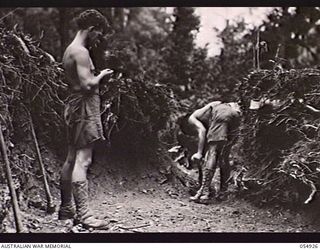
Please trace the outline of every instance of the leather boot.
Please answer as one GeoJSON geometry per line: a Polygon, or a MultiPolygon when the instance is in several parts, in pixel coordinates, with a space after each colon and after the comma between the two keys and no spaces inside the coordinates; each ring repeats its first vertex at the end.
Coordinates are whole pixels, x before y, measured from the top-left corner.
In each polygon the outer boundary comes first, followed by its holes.
{"type": "Polygon", "coordinates": [[[189,200],[198,203],[206,204],[209,202],[210,196],[210,186],[215,170],[216,169],[211,170],[205,169],[202,174],[202,184],[196,195],[190,197],[189,200]]]}
{"type": "Polygon", "coordinates": [[[73,193],[76,205],[77,218],[77,222],[80,223],[86,228],[108,229],[108,225],[109,223],[107,221],[95,218],[93,213],[92,212],[89,208],[88,203],[89,196],[88,195],[88,181],[77,181],[79,182],[74,182],[72,183],[73,193]]]}
{"type": "Polygon", "coordinates": [[[190,201],[191,201],[202,204],[208,204],[209,202],[210,196],[210,192],[205,190],[199,190],[196,195],[190,197],[189,200],[190,201]]]}
{"type": "Polygon", "coordinates": [[[199,202],[202,203],[207,203],[209,201],[210,197],[210,188],[211,187],[207,186],[203,189],[201,196],[199,198],[199,202]]]}
{"type": "Polygon", "coordinates": [[[60,208],[58,214],[58,219],[61,220],[73,219],[75,216],[75,207],[72,201],[72,186],[70,181],[68,181],[60,180],[60,187],[61,199],[61,203],[60,208]]]}
{"type": "Polygon", "coordinates": [[[200,188],[194,196],[190,196],[189,199],[189,201],[192,201],[197,202],[202,194],[202,189],[200,188]]]}

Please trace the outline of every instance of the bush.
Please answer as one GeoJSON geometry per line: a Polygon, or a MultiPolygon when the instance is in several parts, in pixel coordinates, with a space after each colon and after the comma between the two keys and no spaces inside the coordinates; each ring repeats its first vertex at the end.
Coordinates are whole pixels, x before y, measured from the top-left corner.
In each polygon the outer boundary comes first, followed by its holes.
{"type": "Polygon", "coordinates": [[[250,73],[242,82],[239,86],[238,92],[241,99],[244,110],[243,114],[242,135],[241,141],[243,162],[248,170],[246,175],[254,178],[262,184],[262,187],[265,192],[270,192],[268,199],[288,200],[293,201],[293,196],[288,198],[287,192],[294,193],[307,203],[310,202],[315,192],[316,186],[319,181],[320,166],[319,145],[319,118],[308,112],[300,100],[316,107],[320,107],[320,99],[318,98],[320,87],[320,71],[315,69],[307,69],[293,70],[263,70],[250,73]],[[273,109],[271,105],[266,105],[258,111],[253,111],[248,109],[250,100],[260,100],[264,98],[271,100],[278,100],[278,107],[273,109]],[[305,195],[305,191],[298,193],[294,183],[296,182],[307,188],[311,188],[312,191],[309,197],[301,197],[301,194],[305,195]]]}

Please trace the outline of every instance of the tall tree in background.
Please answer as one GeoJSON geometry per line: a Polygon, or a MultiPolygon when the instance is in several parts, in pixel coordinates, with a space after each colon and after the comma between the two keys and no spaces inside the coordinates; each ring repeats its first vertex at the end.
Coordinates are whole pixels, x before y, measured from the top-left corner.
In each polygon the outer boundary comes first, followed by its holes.
{"type": "Polygon", "coordinates": [[[125,8],[119,13],[123,13],[121,19],[123,23],[119,27],[118,23],[121,21],[114,17],[112,22],[116,27],[116,34],[108,40],[107,49],[110,60],[110,66],[115,68],[128,76],[135,77],[139,76],[143,78],[153,80],[154,82],[158,82],[162,75],[166,75],[164,71],[164,63],[161,53],[162,49],[166,46],[165,42],[169,31],[169,25],[167,21],[169,15],[161,8],[156,7],[152,8],[147,8],[138,7],[134,8],[125,8]]]}
{"type": "Polygon", "coordinates": [[[236,89],[236,85],[241,78],[246,75],[253,66],[252,55],[254,40],[243,19],[235,23],[230,23],[228,20],[226,27],[222,31],[218,33],[218,38],[220,38],[223,46],[220,54],[212,59],[212,68],[214,76],[214,82],[211,86],[214,92],[220,96],[220,98],[226,98],[227,101],[235,98],[236,89]]]}
{"type": "Polygon", "coordinates": [[[184,97],[188,95],[188,89],[190,91],[193,80],[191,75],[192,65],[193,52],[195,48],[195,37],[199,29],[200,25],[200,21],[199,17],[195,15],[195,11],[194,8],[188,7],[178,7],[174,9],[174,15],[175,19],[173,23],[173,27],[171,33],[169,34],[166,54],[165,59],[168,66],[169,78],[164,79],[180,96],[184,97]]]}
{"type": "Polygon", "coordinates": [[[282,62],[283,66],[288,68],[297,67],[304,67],[317,65],[319,61],[320,46],[318,40],[320,29],[320,25],[319,21],[320,15],[320,7],[285,7],[283,8],[277,8],[271,13],[263,24],[263,31],[261,34],[261,38],[267,42],[268,46],[268,54],[264,61],[265,67],[272,67],[273,65],[268,59],[274,60],[278,50],[278,56],[284,59],[282,62]]]}
{"type": "Polygon", "coordinates": [[[69,15],[72,14],[65,8],[60,8],[58,9],[59,21],[59,25],[58,29],[60,37],[60,58],[62,58],[65,49],[66,49],[68,34],[69,29],[68,22],[70,18],[69,19],[69,15]]]}

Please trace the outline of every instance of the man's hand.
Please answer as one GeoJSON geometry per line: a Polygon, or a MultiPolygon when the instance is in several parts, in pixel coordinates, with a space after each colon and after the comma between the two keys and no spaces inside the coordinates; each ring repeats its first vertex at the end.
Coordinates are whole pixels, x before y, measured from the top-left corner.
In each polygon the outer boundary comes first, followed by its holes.
{"type": "Polygon", "coordinates": [[[193,154],[191,158],[192,161],[197,161],[201,160],[203,156],[202,155],[202,154],[198,152],[194,154],[193,154]]]}
{"type": "Polygon", "coordinates": [[[114,73],[113,72],[113,70],[107,68],[107,69],[102,70],[101,72],[104,76],[107,75],[114,73]]]}

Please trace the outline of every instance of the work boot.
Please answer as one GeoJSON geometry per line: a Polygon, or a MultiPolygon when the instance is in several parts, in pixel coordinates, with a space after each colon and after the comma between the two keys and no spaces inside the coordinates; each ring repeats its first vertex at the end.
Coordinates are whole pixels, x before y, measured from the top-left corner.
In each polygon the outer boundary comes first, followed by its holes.
{"type": "Polygon", "coordinates": [[[199,189],[197,193],[196,194],[196,195],[190,197],[189,200],[192,201],[193,201],[197,203],[207,203],[209,201],[210,193],[209,188],[206,187],[204,188],[199,189]]]}
{"type": "Polygon", "coordinates": [[[210,188],[206,186],[203,190],[201,195],[198,200],[198,203],[204,204],[208,204],[209,203],[210,195],[210,188]]]}
{"type": "Polygon", "coordinates": [[[104,220],[97,219],[89,208],[88,203],[88,181],[80,181],[76,182],[73,182],[72,185],[73,189],[73,193],[76,205],[77,219],[76,217],[77,224],[82,224],[84,228],[109,229],[108,228],[108,222],[104,220]]]}
{"type": "Polygon", "coordinates": [[[58,214],[58,219],[61,220],[73,219],[75,216],[75,207],[73,203],[72,202],[72,186],[70,181],[68,181],[60,180],[61,203],[60,208],[58,214]]]}
{"type": "Polygon", "coordinates": [[[202,204],[207,204],[209,203],[210,195],[210,188],[208,187],[204,187],[200,188],[196,194],[196,195],[190,197],[189,200],[190,201],[191,201],[202,204]]]}
{"type": "Polygon", "coordinates": [[[194,202],[198,201],[201,195],[201,191],[200,193],[199,190],[198,191],[194,196],[190,196],[189,199],[189,201],[193,201],[194,202]]]}

